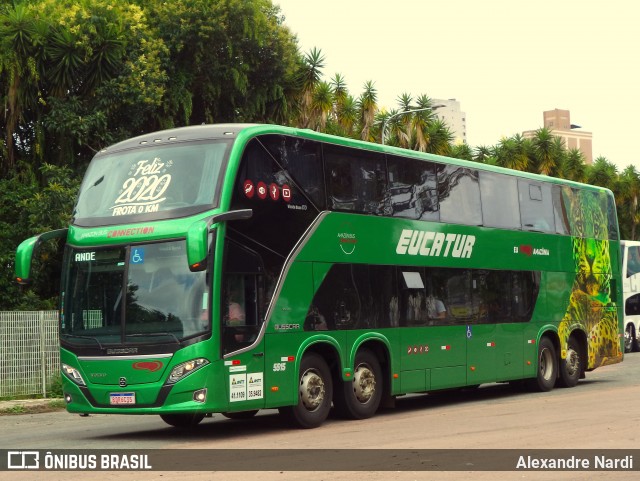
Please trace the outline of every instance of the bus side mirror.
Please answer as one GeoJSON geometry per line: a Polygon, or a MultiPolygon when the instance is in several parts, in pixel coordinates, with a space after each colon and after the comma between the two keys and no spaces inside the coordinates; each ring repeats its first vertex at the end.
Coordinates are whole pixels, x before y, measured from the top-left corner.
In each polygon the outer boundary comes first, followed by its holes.
{"type": "Polygon", "coordinates": [[[15,264],[15,269],[16,281],[22,285],[28,285],[31,280],[30,276],[33,256],[37,248],[41,242],[56,238],[62,238],[67,236],[68,228],[45,232],[44,233],[30,238],[22,242],[18,247],[16,251],[15,264]]]}
{"type": "Polygon", "coordinates": [[[189,268],[192,272],[203,271],[207,266],[208,235],[211,225],[222,222],[234,220],[245,220],[251,218],[253,214],[252,209],[241,209],[214,215],[210,219],[198,221],[192,224],[187,231],[186,240],[187,257],[189,268]]]}
{"type": "Polygon", "coordinates": [[[207,262],[207,251],[209,224],[205,219],[194,223],[190,226],[187,232],[186,239],[187,259],[190,271],[195,272],[206,269],[207,262]]]}

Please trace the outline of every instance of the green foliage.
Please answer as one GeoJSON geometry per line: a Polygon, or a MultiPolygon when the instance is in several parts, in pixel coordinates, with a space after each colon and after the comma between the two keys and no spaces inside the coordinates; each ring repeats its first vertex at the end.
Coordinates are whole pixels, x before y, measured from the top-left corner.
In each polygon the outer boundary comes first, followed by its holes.
{"type": "Polygon", "coordinates": [[[13,281],[14,250],[22,240],[42,232],[68,225],[80,179],[93,153],[119,140],[158,129],[207,122],[270,122],[293,125],[378,143],[385,125],[388,144],[606,186],[615,192],[623,238],[635,238],[640,216],[638,211],[639,181],[637,169],[627,169],[621,174],[602,156],[589,167],[578,150],[568,150],[546,129],[539,129],[531,140],[515,134],[493,146],[452,145],[452,136],[446,124],[435,117],[429,96],[400,93],[396,110],[380,109],[374,81],[365,82],[359,95],[348,92],[346,78],[337,73],[330,81],[323,80],[324,56],[317,47],[301,55],[294,35],[285,24],[279,9],[271,0],[134,0],[123,2],[108,0],[17,0],[0,2],[0,104],[6,109],[0,119],[0,264],[0,309],[55,307],[60,251],[55,243],[42,245],[34,261],[34,289],[22,291],[13,281]]]}
{"type": "Polygon", "coordinates": [[[0,262],[3,267],[0,277],[0,310],[27,309],[27,310],[55,308],[57,304],[58,284],[61,255],[58,244],[53,241],[41,245],[36,253],[33,271],[34,275],[33,288],[23,289],[14,282],[15,250],[21,241],[36,234],[64,227],[68,225],[79,186],[79,181],[70,168],[44,164],[39,173],[43,180],[43,188],[34,174],[26,169],[19,175],[6,179],[0,179],[0,262]]]}

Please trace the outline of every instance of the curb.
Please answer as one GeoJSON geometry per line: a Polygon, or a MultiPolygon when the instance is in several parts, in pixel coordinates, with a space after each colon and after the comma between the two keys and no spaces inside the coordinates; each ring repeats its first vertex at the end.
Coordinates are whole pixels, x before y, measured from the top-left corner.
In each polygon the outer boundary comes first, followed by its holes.
{"type": "Polygon", "coordinates": [[[25,414],[32,414],[36,413],[57,411],[65,409],[65,404],[63,398],[45,398],[43,399],[36,399],[14,400],[0,401],[0,416],[6,415],[25,414]]]}

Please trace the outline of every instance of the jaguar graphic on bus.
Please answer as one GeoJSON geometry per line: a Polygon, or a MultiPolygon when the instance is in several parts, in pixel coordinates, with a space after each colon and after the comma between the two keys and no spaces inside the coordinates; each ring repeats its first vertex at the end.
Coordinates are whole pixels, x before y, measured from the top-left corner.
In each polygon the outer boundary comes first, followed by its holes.
{"type": "Polygon", "coordinates": [[[86,172],[70,227],[27,239],[16,250],[17,281],[28,284],[34,250],[40,241],[59,237],[65,244],[60,296],[60,337],[64,395],[69,413],[156,414],[172,426],[195,426],[209,413],[247,419],[262,409],[276,408],[293,424],[307,429],[321,425],[332,408],[344,418],[366,419],[401,395],[499,382],[522,383],[545,392],[557,385],[572,387],[590,370],[622,360],[624,347],[621,306],[620,247],[614,200],[610,191],[593,186],[281,126],[228,124],[185,127],[140,136],[104,149],[95,156],[86,172]]]}

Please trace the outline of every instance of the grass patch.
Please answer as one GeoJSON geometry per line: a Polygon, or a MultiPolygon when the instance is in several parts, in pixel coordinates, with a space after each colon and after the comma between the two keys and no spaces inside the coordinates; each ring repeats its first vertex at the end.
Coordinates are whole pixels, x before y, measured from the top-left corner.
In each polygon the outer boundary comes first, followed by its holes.
{"type": "Polygon", "coordinates": [[[22,402],[18,401],[7,403],[6,407],[0,407],[0,416],[13,415],[35,414],[61,411],[65,410],[66,404],[63,399],[43,399],[38,402],[22,402]]]}

